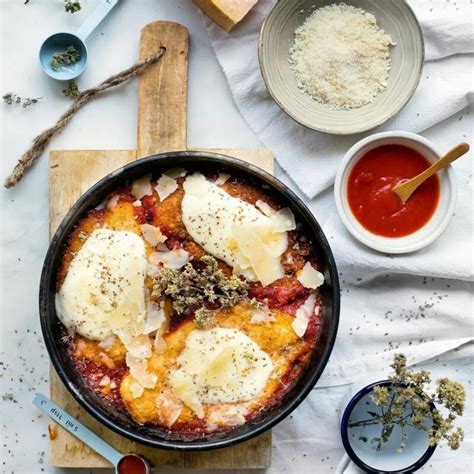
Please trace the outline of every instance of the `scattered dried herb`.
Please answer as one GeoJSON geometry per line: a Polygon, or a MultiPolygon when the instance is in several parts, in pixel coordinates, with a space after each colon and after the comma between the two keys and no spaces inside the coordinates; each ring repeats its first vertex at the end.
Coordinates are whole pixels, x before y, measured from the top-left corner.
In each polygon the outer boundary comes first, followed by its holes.
{"type": "Polygon", "coordinates": [[[69,45],[64,51],[57,52],[53,54],[52,59],[51,65],[54,70],[59,70],[63,66],[69,66],[77,62],[80,58],[80,54],[78,50],[73,45],[69,45]]]}
{"type": "Polygon", "coordinates": [[[196,324],[199,329],[203,329],[211,327],[215,325],[215,313],[203,307],[196,310],[194,315],[196,324]]]}
{"type": "Polygon", "coordinates": [[[42,97],[32,98],[23,98],[13,93],[7,93],[2,96],[3,101],[7,104],[9,105],[14,104],[22,104],[23,108],[26,108],[33,104],[36,104],[40,99],[41,101],[42,97]]]}
{"type": "Polygon", "coordinates": [[[466,394],[464,388],[460,383],[443,378],[436,381],[436,389],[430,396],[428,386],[431,382],[431,376],[428,371],[422,370],[418,372],[408,369],[406,363],[406,357],[402,354],[396,354],[391,366],[396,373],[388,378],[392,382],[391,386],[376,386],[373,390],[372,400],[375,405],[380,408],[380,412],[366,411],[370,418],[358,421],[349,421],[349,427],[365,426],[379,424],[383,427],[380,436],[371,439],[372,443],[377,444],[377,450],[391,438],[395,424],[400,427],[402,440],[397,451],[402,452],[406,445],[407,435],[404,431],[405,427],[412,427],[428,432],[428,444],[433,447],[445,439],[450,449],[457,450],[464,438],[464,433],[462,429],[453,425],[454,420],[463,414],[466,394]],[[440,407],[446,415],[441,414],[440,407]],[[426,423],[431,420],[432,424],[426,423]]]}
{"type": "Polygon", "coordinates": [[[65,2],[65,11],[70,13],[72,14],[80,10],[81,10],[81,5],[79,0],[64,0],[65,2]]]}
{"type": "Polygon", "coordinates": [[[194,311],[198,325],[208,325],[212,317],[212,311],[205,308],[209,305],[217,305],[224,310],[228,310],[240,301],[246,298],[248,286],[246,282],[235,275],[229,277],[219,268],[217,260],[211,256],[204,256],[199,260],[198,265],[194,266],[190,263],[186,264],[182,269],[163,268],[154,280],[153,294],[156,298],[166,296],[171,299],[174,310],[179,314],[188,314],[194,311]]]}
{"type": "Polygon", "coordinates": [[[17,403],[17,401],[12,393],[4,393],[2,396],[2,400],[5,401],[12,401],[13,403],[17,403]]]}
{"type": "Polygon", "coordinates": [[[68,87],[62,91],[63,95],[66,97],[77,97],[81,94],[80,93],[79,89],[75,81],[69,81],[68,83],[68,87]]]}

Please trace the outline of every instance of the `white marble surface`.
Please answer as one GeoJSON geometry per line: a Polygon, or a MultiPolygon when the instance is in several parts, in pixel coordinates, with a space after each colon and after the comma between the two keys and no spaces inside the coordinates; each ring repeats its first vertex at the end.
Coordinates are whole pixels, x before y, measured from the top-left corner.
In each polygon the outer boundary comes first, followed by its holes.
{"type": "MultiPolygon", "coordinates": [[[[34,393],[39,390],[47,392],[48,361],[39,328],[37,301],[39,275],[48,243],[48,210],[47,153],[16,188],[9,190],[1,189],[1,309],[0,390],[5,399],[0,399],[2,451],[2,472],[32,473],[63,471],[51,467],[48,462],[47,422],[30,403],[34,393]]],[[[188,141],[191,146],[222,147],[259,147],[259,142],[238,113],[209,43],[201,16],[189,0],[124,0],[89,40],[89,67],[78,82],[80,89],[90,86],[133,62],[137,57],[140,28],[150,21],[161,19],[177,21],[188,27],[191,35],[190,58],[188,141]]],[[[32,0],[25,6],[21,0],[0,0],[1,42],[1,62],[0,93],[11,91],[21,95],[44,96],[42,101],[28,109],[0,104],[1,156],[1,178],[5,177],[34,136],[52,123],[68,105],[68,100],[61,95],[62,86],[43,75],[36,60],[42,38],[58,30],[74,31],[96,4],[95,0],[83,1],[83,11],[73,15],[64,13],[59,0],[32,0]]],[[[339,439],[337,406],[346,386],[318,388],[296,413],[274,430],[273,472],[320,473],[333,472],[343,452],[339,439]],[[299,440],[293,460],[283,454],[291,440],[299,440]],[[334,415],[322,425],[318,422],[318,413],[330,413],[334,415]],[[309,411],[317,418],[307,421],[302,414],[309,411]]],[[[53,142],[50,149],[127,149],[135,147],[137,82],[133,82],[108,93],[89,104],[53,142]]],[[[455,465],[458,473],[471,472],[472,466],[468,453],[472,452],[471,399],[464,423],[467,430],[466,443],[459,453],[462,459],[442,449],[436,452],[427,471],[446,473],[455,465]]],[[[471,346],[466,345],[426,363],[437,374],[453,376],[462,372],[469,389],[471,346]]],[[[472,286],[467,282],[433,280],[426,285],[427,296],[441,286],[458,312],[472,318],[472,286]]],[[[472,125],[466,109],[462,115],[439,125],[425,134],[445,147],[472,135],[472,125]]],[[[366,299],[374,289],[386,290],[393,285],[401,292],[421,283],[402,276],[393,276],[389,284],[382,276],[369,279],[366,285],[350,281],[344,286],[345,290],[366,299]]],[[[321,223],[335,208],[329,191],[308,203],[321,223]]],[[[340,361],[345,351],[336,347],[334,358],[340,361]]],[[[408,301],[407,310],[417,311],[417,303],[408,301]]],[[[294,189],[288,178],[278,171],[278,176],[294,189]]]]}

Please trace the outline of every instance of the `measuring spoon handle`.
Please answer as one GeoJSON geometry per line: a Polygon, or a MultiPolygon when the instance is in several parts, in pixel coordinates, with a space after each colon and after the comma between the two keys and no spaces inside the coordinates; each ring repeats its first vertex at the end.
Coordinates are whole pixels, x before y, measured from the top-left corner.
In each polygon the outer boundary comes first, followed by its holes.
{"type": "Polygon", "coordinates": [[[41,393],[37,393],[32,403],[53,420],[106,459],[116,467],[123,455],[91,431],[81,423],[75,419],[41,393]]]}
{"type": "Polygon", "coordinates": [[[87,38],[107,15],[110,11],[118,2],[118,0],[103,0],[81,26],[75,34],[84,42],[87,38]]]}

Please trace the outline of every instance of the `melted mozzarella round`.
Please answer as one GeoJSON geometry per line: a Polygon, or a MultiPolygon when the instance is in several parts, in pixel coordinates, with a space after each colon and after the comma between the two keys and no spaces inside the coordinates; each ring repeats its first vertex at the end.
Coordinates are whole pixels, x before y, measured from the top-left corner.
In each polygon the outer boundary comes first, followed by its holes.
{"type": "Polygon", "coordinates": [[[186,341],[186,346],[177,359],[179,368],[170,375],[169,381],[176,395],[199,415],[203,413],[201,404],[237,403],[255,399],[264,389],[273,368],[273,363],[269,355],[261,349],[255,342],[242,332],[234,329],[220,328],[216,328],[209,330],[195,330],[190,333],[186,341]]]}
{"type": "Polygon", "coordinates": [[[134,233],[101,229],[93,231],[70,264],[66,277],[56,297],[56,309],[58,317],[66,327],[75,329],[82,336],[95,340],[103,340],[115,334],[124,339],[135,336],[143,332],[146,313],[145,306],[145,288],[144,281],[147,264],[144,241],[134,233]]]}
{"type": "Polygon", "coordinates": [[[286,209],[266,215],[254,206],[230,195],[214,183],[209,182],[202,174],[196,173],[186,178],[183,187],[185,192],[182,203],[182,220],[191,237],[209,253],[231,265],[236,273],[244,276],[251,281],[259,281],[265,286],[284,276],[280,258],[287,248],[288,241],[286,231],[294,229],[294,219],[290,210],[286,209]]]}

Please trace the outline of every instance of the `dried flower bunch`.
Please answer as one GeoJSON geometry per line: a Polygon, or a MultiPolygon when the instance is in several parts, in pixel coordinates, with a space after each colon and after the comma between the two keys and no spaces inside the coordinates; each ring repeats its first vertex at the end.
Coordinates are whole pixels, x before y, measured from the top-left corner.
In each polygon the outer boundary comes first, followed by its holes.
{"type": "Polygon", "coordinates": [[[427,431],[429,446],[435,446],[444,439],[452,450],[458,449],[464,438],[464,432],[460,427],[454,428],[454,420],[463,414],[465,399],[465,391],[463,385],[445,378],[437,380],[435,392],[430,395],[428,384],[432,383],[429,371],[423,370],[418,372],[408,369],[406,363],[406,357],[402,354],[396,354],[392,366],[395,372],[389,379],[393,386],[376,386],[371,397],[374,404],[381,408],[379,413],[368,411],[370,418],[359,421],[349,421],[349,427],[364,426],[379,424],[383,426],[380,436],[373,438],[371,442],[377,444],[377,450],[389,440],[395,425],[399,426],[402,434],[402,438],[397,451],[401,452],[406,445],[407,437],[405,430],[407,426],[427,431]]]}
{"type": "Polygon", "coordinates": [[[195,267],[190,263],[186,264],[183,269],[162,268],[158,276],[154,278],[153,294],[156,298],[166,296],[171,299],[174,310],[179,314],[188,314],[194,311],[197,325],[203,327],[210,325],[212,321],[213,312],[205,307],[216,305],[224,310],[228,310],[240,301],[247,297],[248,284],[236,275],[228,277],[219,267],[217,260],[211,256],[203,256],[195,267]]]}
{"type": "Polygon", "coordinates": [[[65,11],[71,13],[71,14],[81,10],[81,5],[79,0],[64,0],[65,2],[65,11]]]}
{"type": "Polygon", "coordinates": [[[51,65],[54,70],[59,70],[63,66],[69,66],[77,62],[80,58],[80,53],[73,45],[69,45],[64,51],[57,52],[53,54],[52,59],[51,65]]]}
{"type": "Polygon", "coordinates": [[[26,108],[33,104],[36,104],[40,99],[41,101],[42,97],[32,98],[23,98],[13,93],[7,93],[2,96],[3,101],[7,104],[9,105],[14,104],[22,104],[23,108],[26,108]]]}

